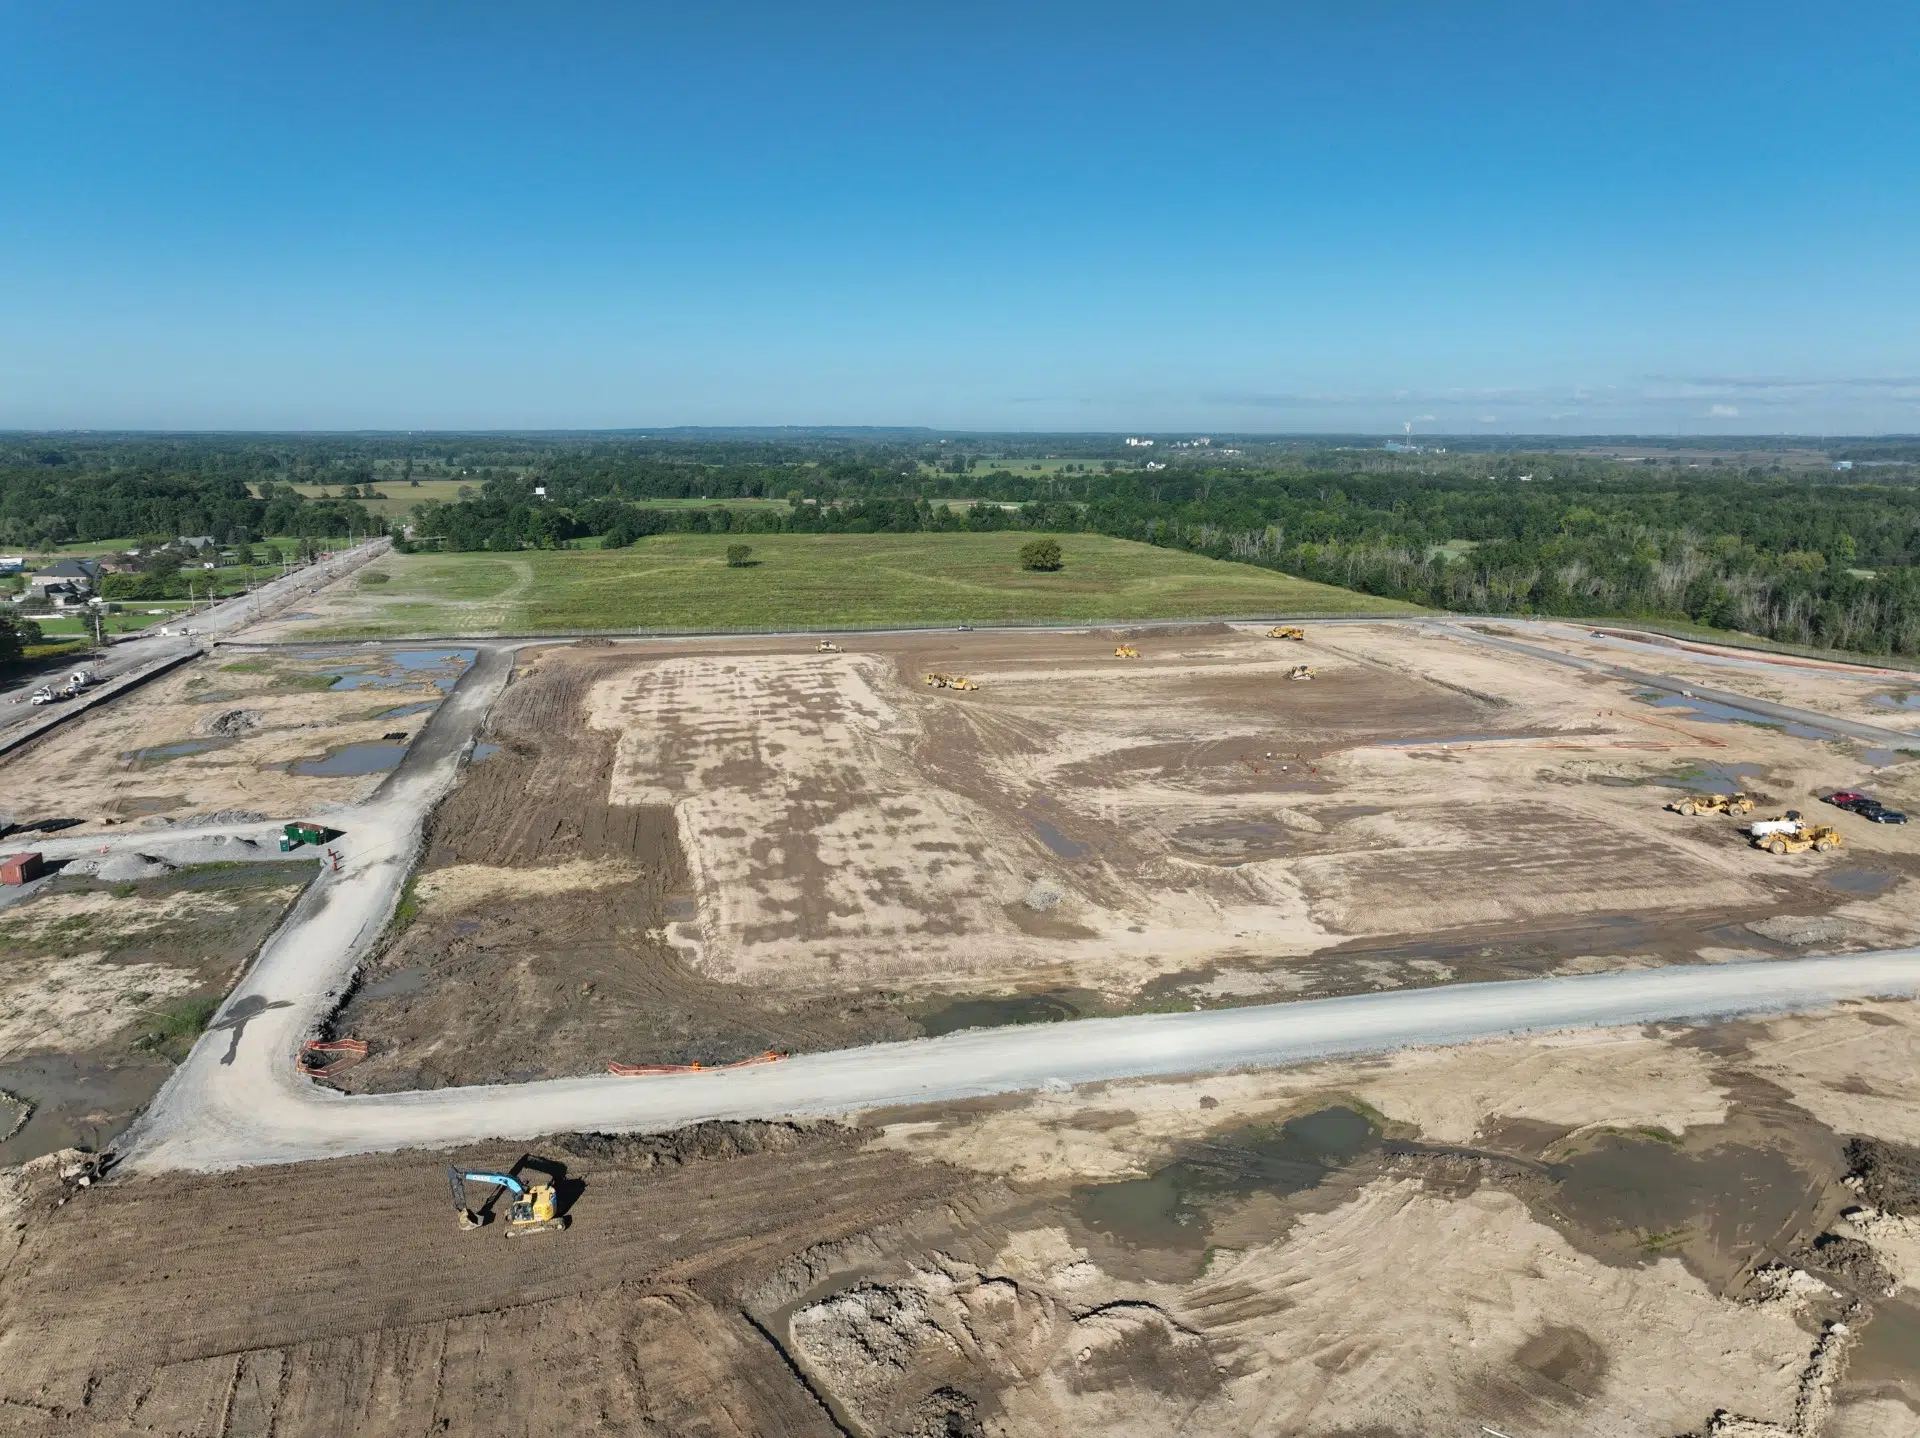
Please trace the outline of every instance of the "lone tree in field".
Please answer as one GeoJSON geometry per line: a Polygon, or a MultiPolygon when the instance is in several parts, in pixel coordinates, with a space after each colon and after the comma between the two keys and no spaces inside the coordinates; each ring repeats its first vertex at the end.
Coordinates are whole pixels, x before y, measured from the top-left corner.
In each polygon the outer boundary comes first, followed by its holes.
{"type": "Polygon", "coordinates": [[[1019,552],[1019,561],[1022,568],[1034,571],[1059,571],[1064,565],[1062,550],[1058,541],[1051,538],[1037,538],[1024,543],[1019,552]]]}
{"type": "Polygon", "coordinates": [[[749,567],[752,550],[750,546],[742,544],[734,544],[727,546],[725,553],[728,567],[749,567]]]}

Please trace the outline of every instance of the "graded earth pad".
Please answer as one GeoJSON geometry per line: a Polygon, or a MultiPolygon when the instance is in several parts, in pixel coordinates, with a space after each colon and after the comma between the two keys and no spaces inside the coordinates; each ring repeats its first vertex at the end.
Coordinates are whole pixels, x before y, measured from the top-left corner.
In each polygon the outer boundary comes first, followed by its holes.
{"type": "MultiPolygon", "coordinates": [[[[1913,1032],[1915,1004],[1872,1003],[1775,1023],[1553,1036],[1197,1080],[1140,1082],[868,1115],[863,1125],[712,1124],[643,1139],[582,1136],[199,1176],[120,1177],[82,1191],[58,1180],[64,1159],[0,1173],[0,1410],[19,1433],[384,1431],[908,1435],[1186,1434],[1412,1438],[1447,1432],[1697,1435],[1737,1417],[1769,1436],[1910,1432],[1920,1419],[1920,1367],[1903,1335],[1913,1295],[1884,1292],[1920,1273],[1911,1227],[1920,1150],[1829,1129],[1762,1076],[1753,1055],[1802,1065],[1861,1027],[1913,1032]],[[502,1241],[499,1222],[461,1233],[443,1178],[448,1163],[554,1178],[571,1225],[563,1234],[502,1241]]],[[[1920,1081],[1909,1068],[1887,1096],[1920,1105],[1920,1081]]]]}
{"type": "Polygon", "coordinates": [[[405,746],[471,659],[472,650],[353,648],[334,651],[221,652],[220,657],[198,660],[57,728],[44,738],[0,758],[0,823],[59,816],[83,821],[65,836],[128,823],[161,827],[201,815],[237,810],[273,818],[301,817],[365,798],[405,754],[405,746]],[[381,752],[357,764],[372,746],[381,752]]]}
{"type": "Polygon", "coordinates": [[[714,1062],[944,1031],[970,1023],[1025,1022],[1142,1008],[1240,1003],[1404,986],[1899,943],[1917,933],[1915,841],[1838,813],[1848,850],[1778,859],[1751,847],[1732,819],[1682,816],[1663,807],[1736,772],[1769,806],[1810,805],[1818,784],[1854,782],[1865,770],[1845,748],[1775,730],[1709,724],[1635,701],[1631,687],[1493,650],[1440,628],[1312,625],[1304,645],[1221,624],[1124,632],[891,636],[830,654],[790,641],[593,642],[526,651],[488,723],[488,750],[442,807],[397,932],[332,1027],[374,1049],[343,1085],[380,1090],[597,1072],[609,1062],[714,1062]],[[978,689],[929,688],[927,674],[967,675],[978,689]]]}

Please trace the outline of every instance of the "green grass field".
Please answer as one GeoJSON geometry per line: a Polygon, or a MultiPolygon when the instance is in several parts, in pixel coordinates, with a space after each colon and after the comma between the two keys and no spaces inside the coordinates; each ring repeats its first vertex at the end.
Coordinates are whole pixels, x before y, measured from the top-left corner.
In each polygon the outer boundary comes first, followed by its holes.
{"type": "Polygon", "coordinates": [[[1029,534],[993,534],[657,536],[622,550],[390,556],[375,566],[389,581],[355,586],[355,613],[333,613],[298,632],[349,637],[616,629],[800,629],[960,622],[1122,620],[1197,617],[1419,612],[1416,608],[1259,569],[1103,537],[1064,535],[1065,569],[1051,574],[1020,570],[1016,553],[1029,534]],[[729,569],[723,556],[729,542],[751,545],[753,565],[729,569]]]}
{"type": "MultiPolygon", "coordinates": [[[[450,503],[456,502],[460,488],[468,488],[477,496],[481,491],[480,481],[472,478],[456,479],[423,479],[416,486],[403,479],[382,479],[375,487],[384,499],[360,499],[360,503],[374,517],[385,520],[409,517],[414,507],[428,500],[450,503]]],[[[324,486],[312,484],[297,484],[289,486],[309,500],[329,494],[337,498],[343,494],[345,486],[324,486]]]]}

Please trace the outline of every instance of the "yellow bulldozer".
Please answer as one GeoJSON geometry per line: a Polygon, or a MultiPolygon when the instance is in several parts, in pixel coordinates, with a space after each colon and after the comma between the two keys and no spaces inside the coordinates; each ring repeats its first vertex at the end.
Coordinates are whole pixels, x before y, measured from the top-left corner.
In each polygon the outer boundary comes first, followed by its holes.
{"type": "Polygon", "coordinates": [[[816,645],[816,652],[825,653],[842,653],[841,646],[830,640],[823,639],[816,645]]]}
{"type": "Polygon", "coordinates": [[[1130,644],[1123,644],[1116,647],[1113,652],[1115,658],[1136,659],[1140,657],[1137,647],[1130,644]]]}
{"type": "Polygon", "coordinates": [[[1266,637],[1271,638],[1304,641],[1305,637],[1304,630],[1297,626],[1275,626],[1267,631],[1266,637]]]}
{"type": "Polygon", "coordinates": [[[937,672],[930,672],[925,677],[925,684],[932,688],[943,688],[961,691],[975,691],[980,689],[980,685],[966,676],[937,672]]]}
{"type": "Polygon", "coordinates": [[[1755,801],[1743,792],[1737,791],[1731,794],[1690,795],[1683,799],[1667,804],[1667,808],[1682,815],[1713,814],[1744,815],[1754,811],[1755,801]]]}
{"type": "Polygon", "coordinates": [[[1290,670],[1287,676],[1289,680],[1312,680],[1315,676],[1315,672],[1311,666],[1301,664],[1290,670]]]}

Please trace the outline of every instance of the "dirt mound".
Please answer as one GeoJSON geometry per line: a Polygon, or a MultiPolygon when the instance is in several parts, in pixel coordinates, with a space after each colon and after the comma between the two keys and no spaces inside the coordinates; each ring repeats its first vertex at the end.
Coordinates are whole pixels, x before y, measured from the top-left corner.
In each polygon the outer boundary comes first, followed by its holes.
{"type": "Polygon", "coordinates": [[[1795,1262],[1829,1276],[1848,1289],[1866,1296],[1879,1297],[1891,1294],[1898,1284],[1871,1245],[1859,1239],[1833,1233],[1824,1233],[1792,1257],[1795,1262]]]}
{"type": "Polygon", "coordinates": [[[251,733],[260,728],[265,718],[259,710],[233,709],[222,712],[208,720],[203,727],[203,732],[211,736],[224,737],[237,737],[251,733]]]}
{"type": "Polygon", "coordinates": [[[1873,1207],[1897,1217],[1920,1217],[1920,1148],[1869,1137],[1856,1137],[1849,1140],[1846,1150],[1849,1183],[1873,1207]]]}
{"type": "Polygon", "coordinates": [[[110,857],[101,861],[94,872],[100,880],[110,882],[133,882],[161,877],[174,871],[175,866],[156,856],[141,854],[123,854],[110,857]]]}
{"type": "Polygon", "coordinates": [[[566,1154],[605,1165],[640,1171],[737,1158],[752,1154],[779,1153],[836,1145],[849,1150],[859,1146],[862,1137],[847,1126],[831,1122],[810,1123],[751,1121],[740,1122],[708,1121],[659,1135],[611,1135],[599,1133],[567,1133],[554,1136],[552,1147],[566,1154]]]}

